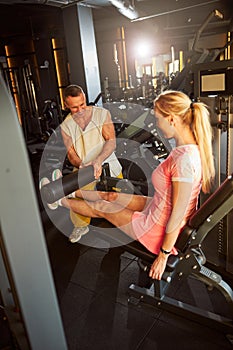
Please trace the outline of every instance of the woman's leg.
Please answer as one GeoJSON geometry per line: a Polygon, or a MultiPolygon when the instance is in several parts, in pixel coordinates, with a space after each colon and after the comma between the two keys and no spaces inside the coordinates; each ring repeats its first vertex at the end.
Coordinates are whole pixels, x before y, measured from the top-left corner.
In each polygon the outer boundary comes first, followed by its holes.
{"type": "Polygon", "coordinates": [[[147,204],[151,199],[151,197],[146,197],[146,196],[114,192],[94,191],[90,191],[80,190],[80,189],[75,192],[75,196],[79,198],[82,198],[89,201],[94,201],[105,200],[111,202],[113,202],[122,206],[123,207],[136,211],[142,211],[147,204]]]}
{"type": "Polygon", "coordinates": [[[78,198],[84,199],[88,201],[97,201],[102,199],[107,200],[108,194],[110,192],[106,192],[94,190],[85,190],[79,189],[75,191],[75,197],[78,198]]]}
{"type": "Polygon", "coordinates": [[[122,207],[121,205],[103,200],[93,202],[85,201],[79,201],[72,199],[63,198],[60,203],[65,207],[66,207],[79,214],[93,218],[103,218],[105,219],[134,239],[138,239],[137,238],[134,233],[132,226],[132,216],[134,211],[130,209],[122,207]]]}

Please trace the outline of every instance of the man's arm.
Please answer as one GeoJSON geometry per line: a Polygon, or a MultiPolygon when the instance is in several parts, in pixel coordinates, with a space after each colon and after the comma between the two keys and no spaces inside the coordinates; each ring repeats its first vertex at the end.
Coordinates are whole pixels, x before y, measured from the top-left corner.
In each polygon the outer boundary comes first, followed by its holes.
{"type": "Polygon", "coordinates": [[[101,152],[97,157],[101,163],[102,164],[106,158],[107,158],[112,154],[116,147],[116,142],[115,131],[113,123],[111,119],[110,113],[108,111],[107,115],[106,120],[103,126],[102,131],[102,135],[105,140],[105,143],[101,152]]]}
{"type": "Polygon", "coordinates": [[[82,162],[82,161],[78,156],[74,148],[71,137],[69,136],[61,129],[61,133],[63,140],[65,146],[67,150],[67,155],[68,159],[72,165],[76,167],[77,168],[79,168],[82,162]]]}
{"type": "Polygon", "coordinates": [[[101,174],[102,170],[102,165],[105,159],[106,159],[112,154],[116,147],[116,143],[115,130],[111,118],[109,111],[107,114],[106,120],[102,128],[102,135],[105,140],[105,142],[101,152],[96,158],[96,159],[91,162],[94,168],[94,175],[97,180],[101,174]]]}

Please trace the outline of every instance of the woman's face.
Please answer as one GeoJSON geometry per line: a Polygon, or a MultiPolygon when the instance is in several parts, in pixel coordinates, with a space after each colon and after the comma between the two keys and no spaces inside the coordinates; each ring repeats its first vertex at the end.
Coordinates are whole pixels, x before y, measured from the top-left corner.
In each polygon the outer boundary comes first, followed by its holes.
{"type": "Polygon", "coordinates": [[[159,112],[154,107],[154,113],[156,121],[156,125],[162,132],[165,138],[172,138],[174,135],[174,128],[171,124],[171,117],[169,116],[165,117],[159,112]]]}

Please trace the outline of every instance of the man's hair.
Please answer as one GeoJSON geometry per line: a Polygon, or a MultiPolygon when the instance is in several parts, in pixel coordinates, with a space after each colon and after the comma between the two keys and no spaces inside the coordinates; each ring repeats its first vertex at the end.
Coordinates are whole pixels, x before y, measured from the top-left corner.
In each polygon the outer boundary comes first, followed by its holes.
{"type": "Polygon", "coordinates": [[[72,85],[67,86],[64,91],[64,98],[65,100],[68,96],[75,97],[76,97],[82,94],[84,94],[84,92],[82,88],[80,86],[72,84],[72,85]]]}

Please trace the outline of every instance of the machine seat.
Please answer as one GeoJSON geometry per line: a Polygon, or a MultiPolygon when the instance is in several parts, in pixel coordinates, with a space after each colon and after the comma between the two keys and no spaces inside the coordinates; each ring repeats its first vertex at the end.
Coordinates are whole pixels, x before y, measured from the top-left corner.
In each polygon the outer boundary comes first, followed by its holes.
{"type": "MultiPolygon", "coordinates": [[[[182,230],[176,242],[175,246],[179,253],[183,253],[189,248],[193,241],[193,238],[200,227],[210,220],[211,216],[232,196],[233,192],[233,177],[231,174],[221,185],[201,206],[194,214],[190,219],[186,226],[182,230]]],[[[115,228],[114,234],[109,237],[109,231],[99,230],[98,231],[100,235],[104,239],[108,241],[109,239],[118,244],[119,245],[123,245],[127,251],[141,259],[148,264],[152,264],[156,257],[157,256],[146,249],[140,242],[136,241],[126,241],[125,235],[118,229],[108,222],[98,221],[94,223],[94,227],[105,228],[115,228]]],[[[173,271],[179,259],[179,254],[178,256],[170,255],[167,262],[167,271],[173,271]]]]}

